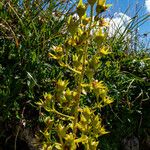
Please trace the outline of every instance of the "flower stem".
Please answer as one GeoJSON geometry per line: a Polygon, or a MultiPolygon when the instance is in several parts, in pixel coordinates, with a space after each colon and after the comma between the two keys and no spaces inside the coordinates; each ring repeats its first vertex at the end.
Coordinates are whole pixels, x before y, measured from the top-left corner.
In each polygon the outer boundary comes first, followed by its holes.
{"type": "Polygon", "coordinates": [[[74,122],[73,131],[75,137],[76,135],[76,129],[77,131],[76,125],[78,121],[78,117],[79,113],[78,110],[80,102],[80,100],[82,89],[82,84],[85,72],[86,65],[87,51],[87,46],[84,46],[83,61],[82,67],[83,65],[81,75],[79,76],[78,85],[77,93],[78,93],[76,97],[76,102],[74,116],[74,122]]]}

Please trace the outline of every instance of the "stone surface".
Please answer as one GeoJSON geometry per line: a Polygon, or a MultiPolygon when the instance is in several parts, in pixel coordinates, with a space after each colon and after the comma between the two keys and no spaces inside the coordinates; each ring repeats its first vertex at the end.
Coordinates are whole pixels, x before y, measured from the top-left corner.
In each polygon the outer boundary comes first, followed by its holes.
{"type": "Polygon", "coordinates": [[[138,138],[134,136],[132,136],[124,138],[122,142],[122,146],[123,150],[139,150],[139,139],[138,138]]]}

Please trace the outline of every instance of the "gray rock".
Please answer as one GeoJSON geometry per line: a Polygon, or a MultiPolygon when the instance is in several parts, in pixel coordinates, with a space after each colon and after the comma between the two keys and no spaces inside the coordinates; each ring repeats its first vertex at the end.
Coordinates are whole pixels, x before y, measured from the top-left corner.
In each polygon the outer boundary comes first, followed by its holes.
{"type": "Polygon", "coordinates": [[[123,139],[122,144],[123,150],[139,150],[139,139],[138,138],[134,136],[129,136],[131,137],[127,137],[123,139]]]}

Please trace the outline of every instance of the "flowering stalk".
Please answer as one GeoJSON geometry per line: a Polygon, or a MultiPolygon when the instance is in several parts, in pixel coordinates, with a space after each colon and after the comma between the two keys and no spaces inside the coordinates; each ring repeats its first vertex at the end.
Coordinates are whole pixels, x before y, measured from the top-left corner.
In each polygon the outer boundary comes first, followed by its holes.
{"type": "Polygon", "coordinates": [[[109,54],[108,46],[104,45],[104,41],[105,37],[101,29],[102,25],[91,35],[91,31],[96,25],[99,20],[94,21],[93,19],[94,4],[97,2],[94,0],[88,0],[91,10],[90,18],[87,17],[86,12],[86,7],[82,0],[79,0],[79,4],[77,6],[77,13],[80,19],[73,18],[73,16],[69,17],[67,25],[69,34],[65,42],[65,44],[61,44],[53,47],[53,51],[49,53],[50,59],[55,59],[59,64],[63,68],[71,74],[73,78],[74,82],[69,79],[65,80],[65,76],[56,81],[56,85],[53,92],[44,94],[44,98],[37,103],[40,107],[44,108],[47,113],[49,113],[49,116],[44,118],[46,125],[45,131],[41,133],[43,133],[45,139],[42,139],[42,150],[50,150],[57,149],[66,150],[64,149],[75,150],[79,148],[82,144],[86,150],[96,150],[98,143],[98,137],[104,134],[108,133],[102,124],[102,120],[96,112],[96,110],[107,105],[113,103],[112,99],[108,95],[108,90],[102,81],[95,80],[93,75],[95,75],[99,66],[100,56],[109,54]],[[83,97],[87,97],[89,93],[93,93],[96,100],[97,101],[93,101],[92,105],[87,106],[82,99],[83,97]],[[92,50],[92,54],[90,51],[93,41],[96,46],[96,50],[92,50]]]}

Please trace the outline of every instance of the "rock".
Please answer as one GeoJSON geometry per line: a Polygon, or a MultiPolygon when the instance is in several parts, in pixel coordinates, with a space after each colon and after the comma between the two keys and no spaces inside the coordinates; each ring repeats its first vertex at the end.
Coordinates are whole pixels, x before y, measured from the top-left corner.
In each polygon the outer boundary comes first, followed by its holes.
{"type": "Polygon", "coordinates": [[[133,136],[129,136],[129,137],[124,138],[122,142],[122,146],[123,150],[139,150],[139,139],[137,137],[133,136]]]}

